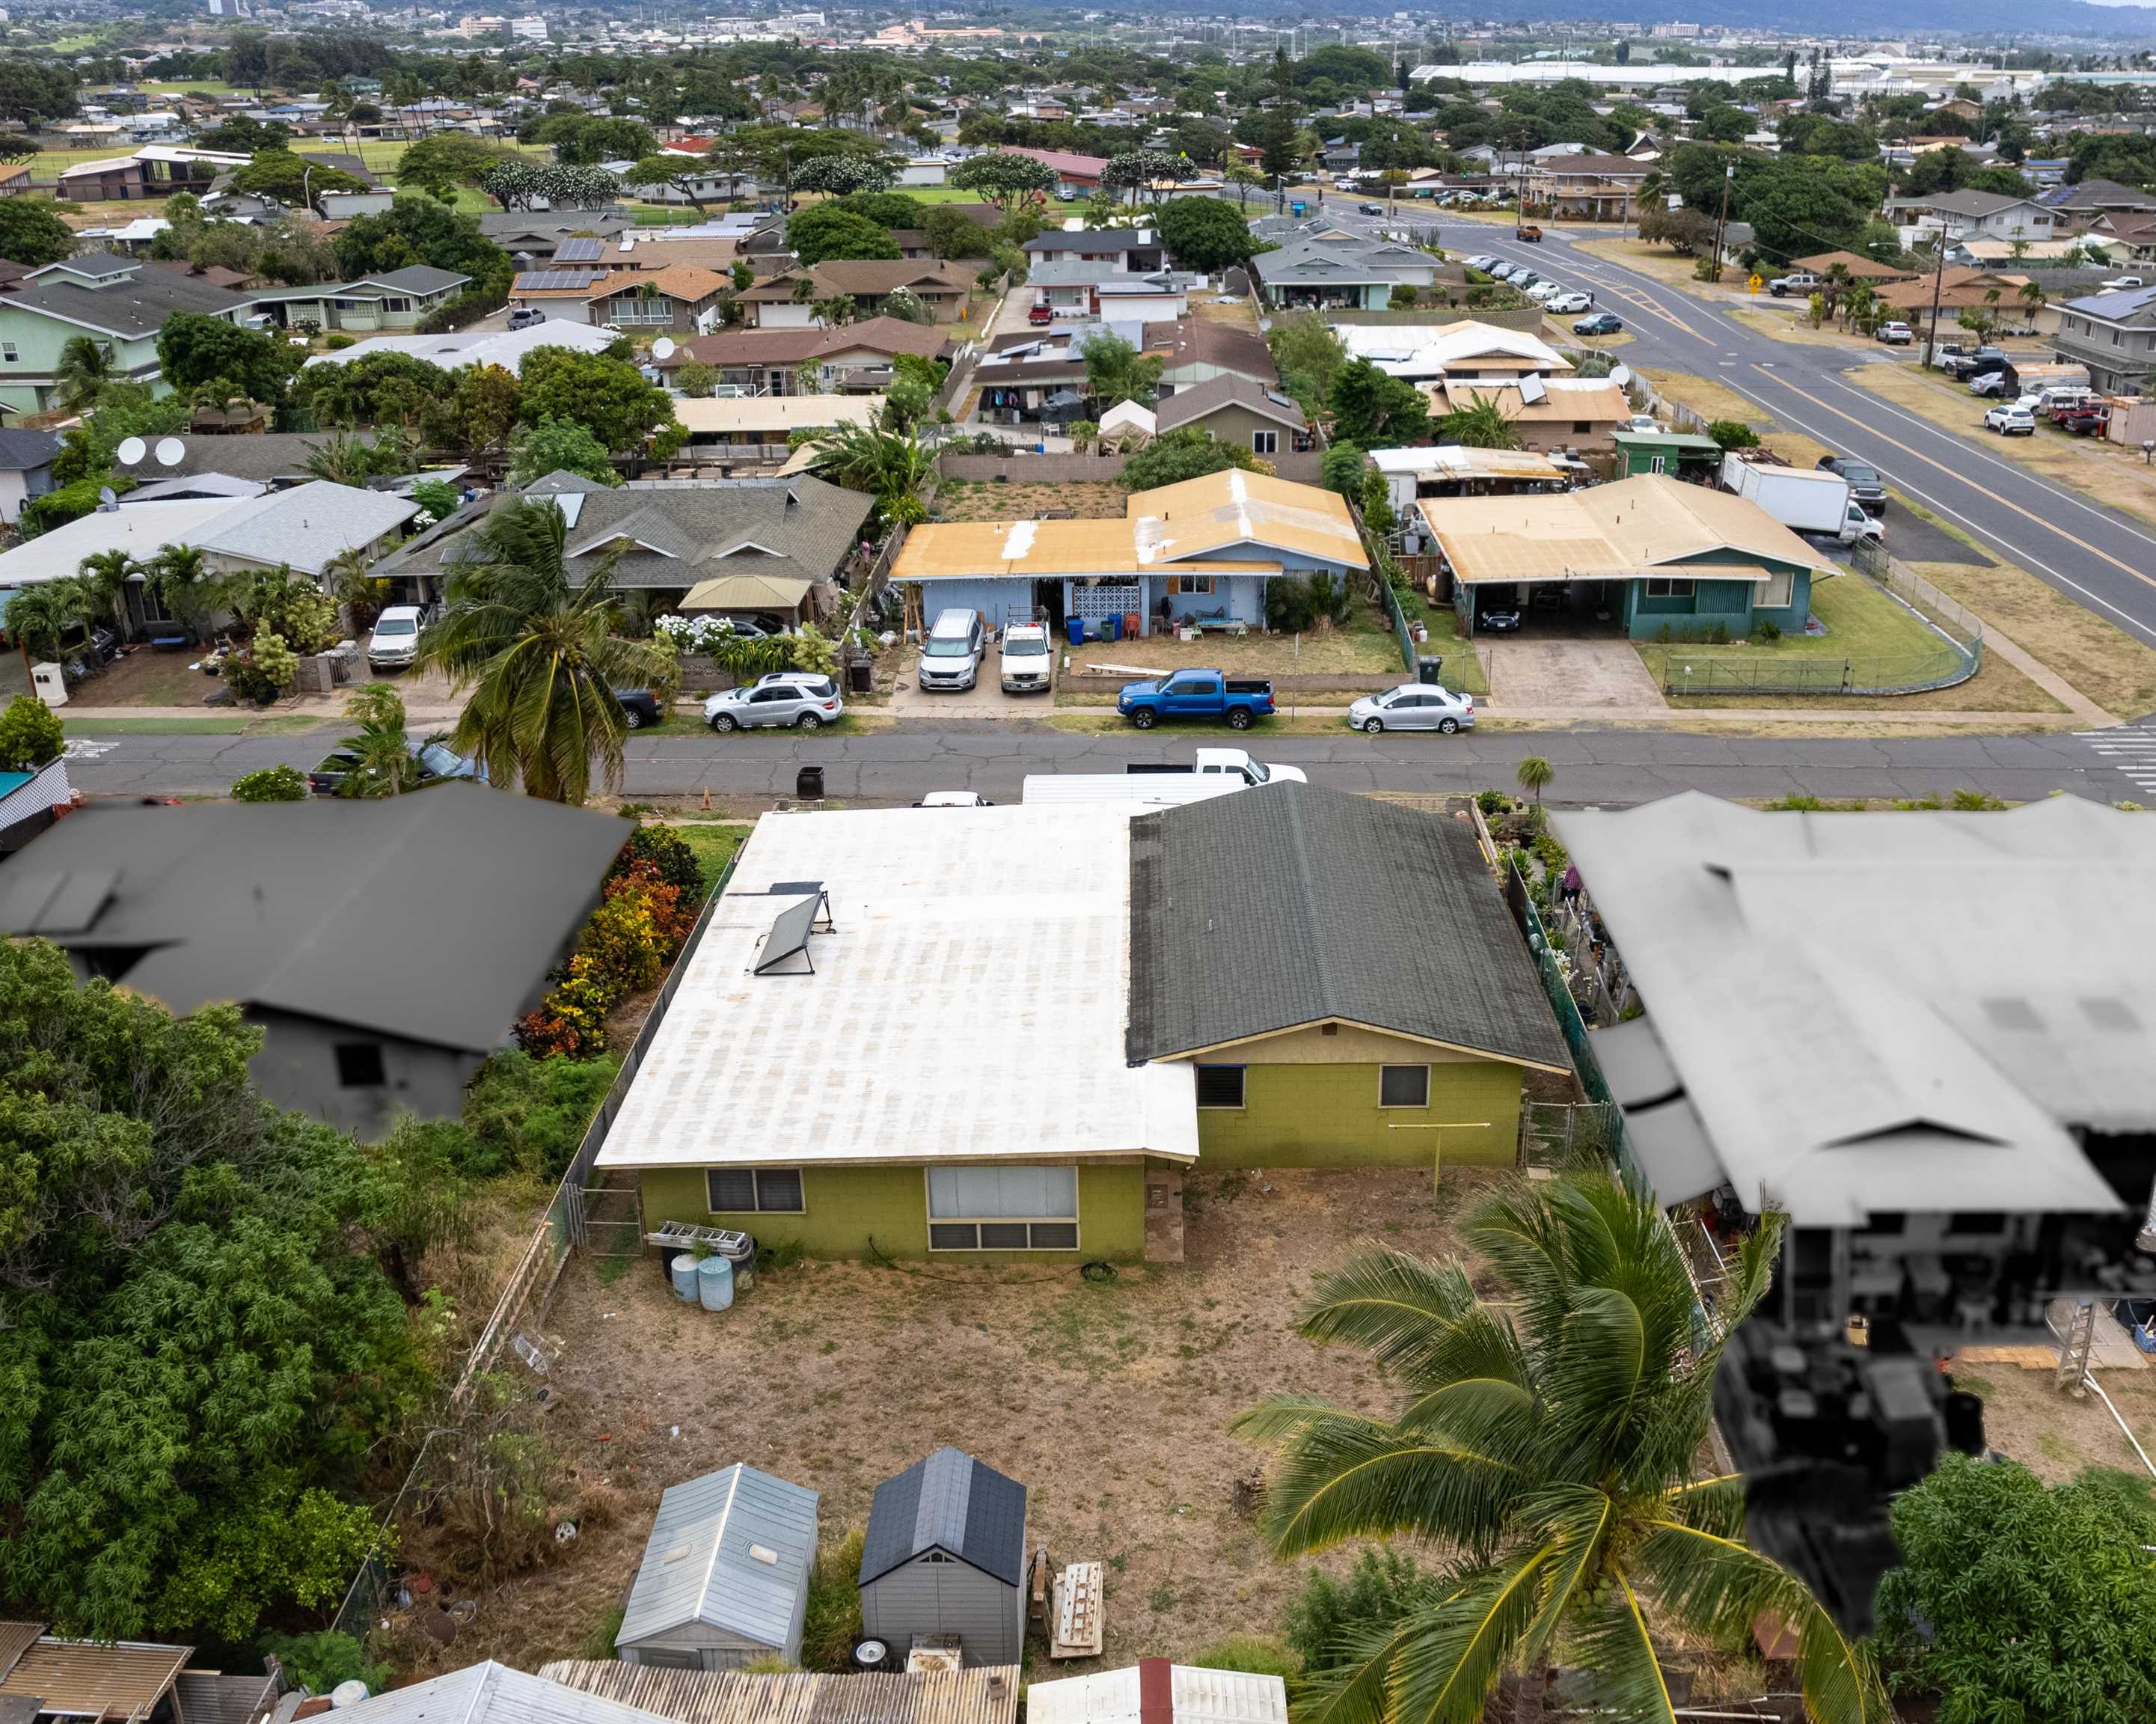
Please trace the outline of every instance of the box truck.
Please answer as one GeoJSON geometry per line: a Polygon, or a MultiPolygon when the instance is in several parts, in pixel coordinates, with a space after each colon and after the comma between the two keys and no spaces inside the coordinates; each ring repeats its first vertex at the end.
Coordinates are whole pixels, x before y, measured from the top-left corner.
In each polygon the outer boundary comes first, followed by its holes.
{"type": "Polygon", "coordinates": [[[1747,460],[1734,453],[1726,453],[1721,475],[1722,488],[1752,502],[1782,524],[1798,533],[1835,538],[1844,543],[1883,537],[1883,526],[1856,502],[1850,482],[1839,474],[1820,469],[1801,469],[1747,460]]]}

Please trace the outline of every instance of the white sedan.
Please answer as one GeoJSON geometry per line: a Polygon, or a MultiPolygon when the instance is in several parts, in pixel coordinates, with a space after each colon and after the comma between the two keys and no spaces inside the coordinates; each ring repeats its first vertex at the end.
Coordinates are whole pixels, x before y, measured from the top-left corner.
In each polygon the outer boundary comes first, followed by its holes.
{"type": "Polygon", "coordinates": [[[1544,309],[1554,315],[1569,315],[1586,312],[1592,308],[1591,296],[1582,291],[1570,291],[1558,293],[1545,302],[1544,309]]]}
{"type": "Polygon", "coordinates": [[[1353,702],[1348,711],[1349,727],[1374,737],[1389,729],[1424,729],[1449,734],[1475,727],[1475,708],[1471,696],[1454,692],[1435,683],[1411,682],[1353,702]]]}
{"type": "Polygon", "coordinates": [[[1553,301],[1567,291],[1561,284],[1543,280],[1527,290],[1527,296],[1539,302],[1546,302],[1553,301]]]}

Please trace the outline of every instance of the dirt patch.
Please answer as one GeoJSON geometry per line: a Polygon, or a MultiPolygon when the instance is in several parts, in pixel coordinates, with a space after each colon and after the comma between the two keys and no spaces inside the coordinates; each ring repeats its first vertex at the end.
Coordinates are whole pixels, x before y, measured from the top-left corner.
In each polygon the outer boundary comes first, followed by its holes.
{"type": "MultiPolygon", "coordinates": [[[[2012,564],[1917,562],[1907,565],[2032,654],[2082,693],[2114,715],[2130,719],[2156,711],[2156,652],[2029,573],[2012,564]]],[[[1985,675],[1989,674],[1994,661],[1987,657],[1985,675]]]]}
{"type": "Polygon", "coordinates": [[[1732,322],[1776,342],[1834,348],[1852,358],[1878,350],[1878,344],[1845,332],[1830,322],[1815,327],[1800,300],[1794,311],[1771,311],[1763,307],[1733,310],[1727,313],[1732,322]]]}
{"type": "MultiPolygon", "coordinates": [[[[1984,1402],[1986,1436],[1991,1448],[2020,1462],[2048,1483],[2064,1483],[2092,1466],[2119,1469],[2145,1479],[2145,1469],[2100,1399],[2092,1393],[2080,1400],[2054,1387],[2051,1369],[2028,1369],[2008,1363],[1988,1362],[1955,1371],[1956,1385],[1979,1394],[1984,1402]]],[[[2143,1446],[2156,1453],[2156,1371],[2098,1371],[2097,1379],[2143,1446]]]]}
{"type": "Polygon", "coordinates": [[[71,691],[70,708],[150,706],[195,708],[223,687],[221,680],[188,667],[199,659],[204,649],[192,646],[182,652],[159,652],[141,646],[71,691]]]}
{"type": "MultiPolygon", "coordinates": [[[[1372,688],[1396,682],[1405,674],[1401,651],[1389,621],[1378,617],[1373,608],[1358,598],[1348,625],[1304,633],[1299,640],[1289,634],[1253,632],[1241,637],[1210,634],[1188,643],[1172,635],[1156,635],[1133,641],[1091,642],[1068,649],[1071,672],[1082,676],[1090,663],[1163,672],[1194,665],[1218,668],[1232,676],[1359,676],[1374,679],[1372,688]]],[[[1117,686],[1129,679],[1111,671],[1117,686]]],[[[1442,642],[1430,650],[1446,652],[1442,642]]]]}
{"type": "Polygon", "coordinates": [[[1118,484],[1079,481],[1068,483],[998,483],[950,479],[939,486],[931,519],[943,522],[1012,521],[1045,518],[1051,514],[1077,518],[1125,518],[1129,491],[1118,484]]]}
{"type": "Polygon", "coordinates": [[[718,1317],[677,1304],[662,1283],[656,1258],[639,1257],[608,1283],[583,1258],[571,1264],[547,1326],[564,1347],[550,1381],[549,1439],[587,1481],[603,1480],[626,1500],[615,1521],[580,1537],[564,1562],[481,1596],[476,1617],[438,1657],[443,1669],[492,1656],[523,1669],[578,1652],[624,1597],[664,1487],[742,1459],[820,1490],[825,1541],[865,1520],[874,1486],[940,1443],[954,1443],[1029,1485],[1029,1534],[1059,1562],[1095,1557],[1108,1565],[1105,1668],[1148,1654],[1187,1659],[1230,1633],[1275,1631],[1302,1569],[1274,1559],[1233,1506],[1234,1488],[1264,1457],[1227,1430],[1235,1416],[1270,1392],[1313,1393],[1374,1413],[1390,1409],[1394,1392],[1362,1354],[1311,1346],[1292,1332],[1293,1310],[1317,1274],[1373,1239],[1419,1253],[1457,1253],[1456,1224],[1493,1176],[1450,1171],[1434,1198],[1428,1175],[1395,1170],[1206,1176],[1186,1187],[1186,1264],[1127,1270],[1106,1284],[1040,1266],[988,1270],[809,1263],[767,1274],[733,1311],[718,1317]]]}
{"type": "MultiPolygon", "coordinates": [[[[1693,274],[1696,260],[1640,239],[1611,238],[1573,241],[1574,250],[1624,266],[1697,298],[1725,304],[1733,297],[1727,286],[1702,283],[1693,274]]],[[[1740,269],[1725,261],[1724,282],[1734,280],[1741,286],[1743,278],[1740,269]]]]}

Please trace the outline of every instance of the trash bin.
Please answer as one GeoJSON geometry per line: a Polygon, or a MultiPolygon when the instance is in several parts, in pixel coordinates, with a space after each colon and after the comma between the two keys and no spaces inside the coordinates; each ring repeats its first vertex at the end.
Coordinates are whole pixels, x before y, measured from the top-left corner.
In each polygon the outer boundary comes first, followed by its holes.
{"type": "Polygon", "coordinates": [[[848,692],[859,694],[873,692],[873,661],[865,656],[851,660],[848,666],[848,692]]]}
{"type": "Polygon", "coordinates": [[[802,800],[821,800],[824,795],[824,773],[821,765],[803,765],[797,772],[796,798],[802,800]]]}
{"type": "Polygon", "coordinates": [[[1103,640],[1112,643],[1121,639],[1121,619],[1117,616],[1111,615],[1100,620],[1103,640]]]}
{"type": "Polygon", "coordinates": [[[1066,629],[1069,643],[1074,646],[1083,644],[1086,638],[1084,619],[1075,616],[1067,618],[1066,629]]]}
{"type": "Polygon", "coordinates": [[[1440,656],[1424,656],[1418,658],[1418,677],[1421,682],[1433,684],[1439,682],[1442,661],[1440,656]]]}

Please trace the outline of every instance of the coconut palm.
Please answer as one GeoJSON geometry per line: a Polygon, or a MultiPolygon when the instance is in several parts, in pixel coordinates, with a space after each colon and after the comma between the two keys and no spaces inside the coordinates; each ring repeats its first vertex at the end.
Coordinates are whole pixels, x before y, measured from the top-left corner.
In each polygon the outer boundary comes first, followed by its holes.
{"type": "Polygon", "coordinates": [[[87,555],[79,562],[77,576],[91,610],[109,614],[121,633],[126,631],[124,595],[128,579],[141,572],[140,566],[126,551],[116,548],[87,555]]]}
{"type": "Polygon", "coordinates": [[[1546,758],[1531,755],[1521,759],[1516,768],[1516,780],[1521,789],[1532,794],[1536,804],[1539,807],[1543,790],[1554,779],[1553,768],[1546,758]]]}
{"type": "Polygon", "coordinates": [[[372,575],[370,557],[364,548],[354,548],[340,553],[324,566],[328,592],[347,609],[350,629],[356,636],[368,629],[382,610],[390,588],[388,579],[372,575]]]}
{"type": "Polygon", "coordinates": [[[933,460],[911,436],[848,422],[819,433],[813,441],[812,470],[849,489],[871,493],[876,499],[879,512],[887,522],[911,525],[925,518],[926,512],[918,494],[934,475],[933,460]]]}
{"type": "Polygon", "coordinates": [[[2038,315],[2046,303],[2047,297],[2045,288],[2040,281],[2031,279],[2022,285],[2017,291],[2017,296],[2026,308],[2027,326],[2033,330],[2038,315]]]}
{"type": "Polygon", "coordinates": [[[418,782],[418,767],[407,735],[405,708],[394,687],[377,682],[357,689],[346,702],[345,716],[357,727],[356,733],[340,740],[338,748],[353,757],[353,764],[338,789],[341,795],[369,799],[398,795],[418,782]]]}
{"type": "Polygon", "coordinates": [[[162,605],[198,635],[216,606],[214,595],[218,579],[200,548],[180,543],[165,546],[144,568],[146,580],[154,588],[162,605]]]}
{"type": "Polygon", "coordinates": [[[64,343],[54,373],[58,404],[69,413],[79,413],[94,407],[106,388],[120,378],[121,373],[108,345],[88,336],[74,336],[64,343]]]}
{"type": "Polygon", "coordinates": [[[1516,450],[1520,447],[1519,432],[1495,398],[1481,397],[1443,415],[1435,428],[1439,442],[1459,446],[1496,450],[1516,450]]]}
{"type": "Polygon", "coordinates": [[[372,450],[365,440],[341,430],[331,433],[323,442],[304,445],[306,451],[300,465],[311,478],[357,488],[363,486],[367,478],[376,473],[372,450]]]}
{"type": "Polygon", "coordinates": [[[1768,1288],[1781,1235],[1779,1222],[1763,1224],[1735,1253],[1727,1294],[1702,1315],[1677,1242],[1646,1191],[1597,1171],[1495,1197],[1469,1222],[1465,1238],[1502,1289],[1486,1301],[1464,1265],[1377,1249],[1319,1279],[1301,1317],[1306,1336],[1362,1347],[1403,1390],[1399,1413],[1378,1418],[1301,1396],[1281,1396],[1244,1417],[1238,1428],[1278,1449],[1263,1528],[1277,1554],[1294,1557],[1362,1538],[1414,1539],[1455,1553],[1439,1587],[1394,1621],[1342,1647],[1342,1661],[1317,1678],[1304,1715],[1313,1724],[1463,1724],[1480,1719],[1503,1671],[1522,1672],[1522,1711],[1537,1711],[1547,1669],[1557,1659],[1584,1670],[1589,1711],[1608,1721],[1674,1720],[1650,1627],[1664,1623],[1734,1644],[1763,1612],[1796,1628],[1803,1697],[1816,1724],[1867,1724],[1889,1716],[1873,1670],[1799,1579],[1742,1542],[1743,1480],[1692,1476],[1711,1424],[1712,1384],[1722,1345],[1768,1288]]]}
{"type": "Polygon", "coordinates": [[[613,687],[644,686],[671,668],[662,649],[617,637],[613,577],[619,549],[600,554],[580,585],[572,582],[566,567],[564,516],[552,499],[518,499],[499,506],[469,535],[466,557],[452,566],[444,614],[421,633],[418,666],[444,670],[457,687],[472,691],[451,736],[454,746],[485,764],[491,784],[506,788],[521,779],[528,794],[549,800],[582,804],[592,790],[594,760],[607,788],[619,786],[627,721],[613,687]]]}
{"type": "Polygon", "coordinates": [[[28,656],[38,660],[58,661],[61,656],[63,639],[86,616],[86,594],[76,579],[64,577],[15,589],[8,605],[5,620],[11,641],[28,656]]]}

